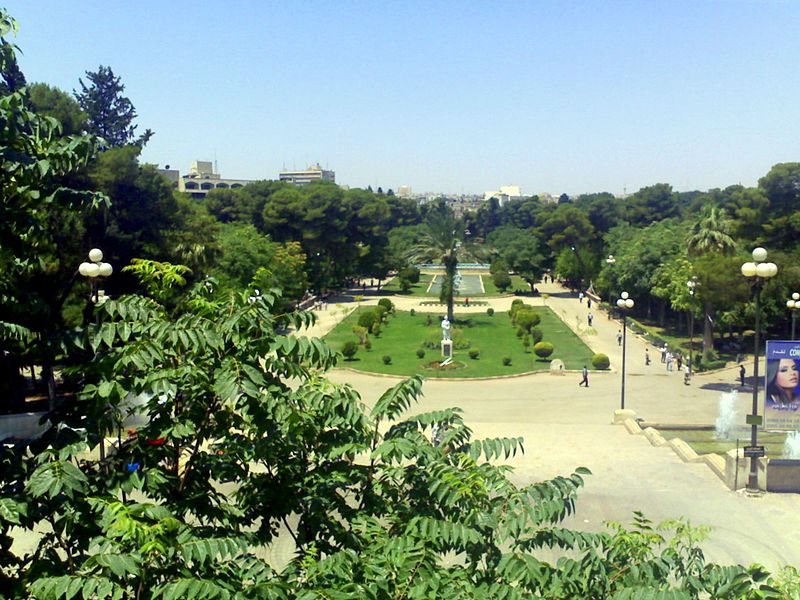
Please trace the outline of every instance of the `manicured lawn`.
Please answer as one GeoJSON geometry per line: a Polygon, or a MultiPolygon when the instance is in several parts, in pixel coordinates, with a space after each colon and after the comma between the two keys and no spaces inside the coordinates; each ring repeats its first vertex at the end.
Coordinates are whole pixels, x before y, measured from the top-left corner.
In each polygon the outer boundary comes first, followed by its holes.
{"type": "Polygon", "coordinates": [[[388,292],[393,292],[399,295],[403,295],[425,297],[430,295],[427,290],[434,275],[431,274],[424,273],[420,275],[420,280],[417,284],[413,284],[410,290],[406,292],[401,292],[399,284],[399,278],[395,277],[385,285],[382,289],[388,292]]]}
{"type": "MultiPolygon", "coordinates": [[[[716,440],[714,430],[681,430],[661,429],[659,431],[665,439],[680,438],[688,444],[699,454],[707,454],[714,453],[723,454],[728,451],[736,448],[736,438],[739,438],[739,448],[750,444],[750,431],[743,429],[735,435],[733,440],[716,440]]],[[[785,433],[759,431],[758,438],[759,445],[764,445],[767,456],[773,458],[782,457],[785,438],[785,433]]]]}
{"type": "MultiPolygon", "coordinates": [[[[454,349],[454,360],[466,364],[465,368],[448,371],[440,371],[424,368],[428,362],[442,360],[440,349],[425,349],[425,356],[421,359],[416,356],[416,352],[426,340],[441,340],[440,319],[443,313],[431,313],[431,323],[426,325],[428,313],[417,312],[414,317],[408,312],[400,311],[390,316],[379,337],[371,336],[372,348],[368,351],[361,345],[353,361],[341,360],[340,366],[371,372],[408,376],[418,372],[428,377],[479,377],[507,375],[549,369],[549,362],[539,360],[533,352],[526,353],[507,314],[498,312],[492,318],[485,314],[471,314],[463,321],[457,313],[453,331],[455,340],[459,331],[470,343],[469,349],[454,349]],[[468,358],[470,349],[480,349],[480,358],[475,360],[468,358]],[[392,356],[391,364],[385,365],[382,359],[384,355],[392,356]],[[508,367],[502,364],[503,357],[510,357],[512,362],[508,367]]],[[[563,360],[567,369],[578,370],[585,364],[590,367],[591,351],[550,309],[542,306],[539,310],[542,319],[539,328],[543,331],[545,340],[554,344],[555,352],[551,357],[563,360]]],[[[359,311],[370,310],[367,306],[355,311],[326,336],[326,340],[335,350],[340,350],[345,341],[357,339],[351,329],[357,324],[359,311]]]]}
{"type": "MultiPolygon", "coordinates": [[[[411,289],[407,292],[401,292],[399,285],[399,281],[396,277],[386,284],[382,289],[388,292],[393,292],[399,295],[403,295],[421,297],[438,297],[438,294],[426,292],[434,275],[430,273],[421,274],[419,283],[412,285],[411,289]]],[[[467,295],[471,297],[498,296],[503,295],[494,285],[491,275],[487,273],[481,273],[485,294],[477,293],[467,295]]],[[[511,278],[512,283],[507,294],[517,290],[526,292],[530,291],[530,286],[519,276],[513,275],[511,278]]],[[[456,296],[457,300],[461,300],[468,294],[461,294],[460,296],[456,296]]]]}

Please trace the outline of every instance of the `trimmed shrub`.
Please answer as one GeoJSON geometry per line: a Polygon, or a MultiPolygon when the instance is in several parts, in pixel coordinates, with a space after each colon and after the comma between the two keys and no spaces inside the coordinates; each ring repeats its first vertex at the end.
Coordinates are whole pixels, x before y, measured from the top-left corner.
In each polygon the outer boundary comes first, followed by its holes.
{"type": "Polygon", "coordinates": [[[377,320],[372,326],[370,330],[371,334],[377,337],[380,336],[381,330],[381,323],[377,320]]]}
{"type": "Polygon", "coordinates": [[[515,319],[515,323],[517,326],[523,328],[527,333],[533,327],[539,324],[541,320],[539,315],[531,310],[524,310],[520,309],[516,311],[515,319]]]}
{"type": "Polygon", "coordinates": [[[429,314],[428,314],[425,322],[426,326],[428,326],[432,325],[432,316],[429,314]]]}
{"type": "Polygon", "coordinates": [[[418,283],[420,279],[420,270],[415,267],[405,267],[399,271],[398,276],[402,279],[406,279],[412,284],[418,283]]]}
{"type": "Polygon", "coordinates": [[[412,285],[412,283],[408,279],[403,277],[399,277],[398,281],[401,292],[407,292],[411,289],[412,285]]]}
{"type": "Polygon", "coordinates": [[[386,316],[389,311],[386,307],[382,305],[377,305],[373,310],[377,320],[380,322],[384,322],[386,320],[386,316]]]}
{"type": "Polygon", "coordinates": [[[415,316],[416,312],[414,308],[411,308],[409,312],[409,314],[411,317],[415,316]]]}
{"type": "Polygon", "coordinates": [[[522,338],[522,342],[524,349],[526,353],[530,351],[529,350],[531,345],[531,340],[529,334],[525,334],[522,338]]]}
{"type": "Polygon", "coordinates": [[[366,327],[357,325],[352,327],[352,332],[359,338],[359,344],[363,345],[366,341],[368,331],[366,327]]]}
{"type": "Polygon", "coordinates": [[[365,349],[367,350],[371,350],[372,348],[372,343],[370,339],[368,338],[367,338],[364,344],[365,349]]]}
{"type": "Polygon", "coordinates": [[[605,354],[601,353],[597,353],[592,356],[591,361],[592,366],[596,369],[603,370],[608,369],[610,365],[610,361],[609,357],[605,354]]]}
{"type": "Polygon", "coordinates": [[[385,308],[387,312],[391,312],[394,310],[394,306],[390,299],[386,298],[381,298],[378,302],[378,306],[381,306],[385,308]]]}
{"type": "Polygon", "coordinates": [[[534,344],[539,343],[543,337],[543,333],[541,329],[534,327],[532,327],[529,333],[534,344]]]}
{"type": "Polygon", "coordinates": [[[343,345],[341,351],[344,356],[345,356],[346,360],[350,361],[356,353],[358,349],[358,346],[356,342],[351,340],[347,340],[343,345]]]}
{"type": "Polygon", "coordinates": [[[494,309],[490,307],[490,308],[487,309],[486,314],[491,317],[492,316],[494,315],[494,309]]]}
{"type": "Polygon", "coordinates": [[[369,331],[377,320],[377,317],[374,311],[371,310],[360,313],[358,320],[358,326],[364,327],[369,331]]]}
{"type": "Polygon", "coordinates": [[[478,349],[473,349],[469,351],[469,357],[474,360],[478,359],[480,352],[478,349]]]}
{"type": "Polygon", "coordinates": [[[416,350],[416,356],[421,359],[424,358],[425,354],[425,350],[420,348],[416,350]]]}
{"type": "Polygon", "coordinates": [[[386,365],[387,365],[391,364],[392,360],[391,356],[389,355],[384,355],[382,358],[383,363],[386,365]]]}
{"type": "Polygon", "coordinates": [[[503,365],[506,366],[510,366],[512,362],[512,361],[511,357],[505,356],[507,357],[503,357],[502,362],[503,365]]]}
{"type": "Polygon", "coordinates": [[[534,345],[534,353],[539,357],[545,359],[549,357],[554,351],[554,347],[552,343],[543,341],[534,345]]]}
{"type": "Polygon", "coordinates": [[[492,277],[492,280],[495,286],[499,291],[504,293],[511,285],[511,279],[507,272],[496,272],[492,277]]]}
{"type": "Polygon", "coordinates": [[[518,338],[522,338],[527,332],[523,327],[518,327],[516,331],[516,335],[518,338]]]}

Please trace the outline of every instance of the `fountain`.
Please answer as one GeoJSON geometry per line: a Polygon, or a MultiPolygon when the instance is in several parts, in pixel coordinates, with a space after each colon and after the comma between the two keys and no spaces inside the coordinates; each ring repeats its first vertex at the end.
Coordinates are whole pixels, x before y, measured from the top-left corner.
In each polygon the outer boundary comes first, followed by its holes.
{"type": "Polygon", "coordinates": [[[789,459],[800,459],[800,431],[793,431],[787,433],[784,444],[783,457],[789,459]]]}
{"type": "Polygon", "coordinates": [[[721,393],[719,401],[719,415],[715,422],[715,438],[719,440],[729,440],[733,439],[733,435],[738,415],[737,404],[738,400],[737,391],[733,390],[726,393],[721,393]]]}

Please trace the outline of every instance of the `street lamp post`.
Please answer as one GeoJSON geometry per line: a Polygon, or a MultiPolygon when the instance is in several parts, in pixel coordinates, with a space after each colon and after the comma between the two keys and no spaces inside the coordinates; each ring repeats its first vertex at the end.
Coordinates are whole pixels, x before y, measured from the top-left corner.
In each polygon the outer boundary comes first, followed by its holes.
{"type": "Polygon", "coordinates": [[[796,311],[797,308],[800,308],[800,293],[794,292],[791,297],[786,303],[787,308],[791,309],[791,340],[794,341],[795,339],[795,333],[796,311]]]}
{"type": "Polygon", "coordinates": [[[778,270],[777,266],[773,263],[766,261],[768,254],[764,248],[759,247],[752,251],[753,262],[747,262],[741,265],[741,271],[744,276],[753,279],[755,306],[754,360],[753,375],[752,413],[748,420],[751,424],[751,448],[753,448],[751,456],[750,469],[747,486],[747,492],[754,494],[759,494],[757,463],[758,457],[755,451],[757,444],[757,428],[760,420],[758,416],[758,398],[760,335],[760,295],[763,281],[775,276],[778,270]]]}
{"type": "Polygon", "coordinates": [[[693,313],[695,289],[697,286],[697,281],[694,277],[686,282],[689,289],[690,298],[689,317],[689,329],[690,341],[688,363],[690,373],[692,373],[693,365],[693,341],[694,319],[693,313]]]}
{"type": "MultiPolygon", "coordinates": [[[[91,291],[90,300],[93,305],[98,306],[103,304],[107,299],[104,291],[101,286],[103,279],[111,275],[113,271],[113,267],[109,263],[103,262],[103,252],[97,248],[92,248],[89,253],[89,260],[92,262],[84,262],[80,264],[78,270],[81,275],[89,279],[91,287],[91,291]]],[[[101,436],[99,449],[101,464],[105,463],[106,456],[105,449],[105,429],[101,418],[101,436]]]]}
{"type": "Polygon", "coordinates": [[[622,350],[621,392],[621,409],[625,410],[625,378],[626,356],[626,311],[632,309],[634,305],[634,301],[627,292],[622,292],[620,297],[616,302],[622,315],[623,327],[622,350]]]}
{"type": "MultiPolygon", "coordinates": [[[[613,254],[609,254],[605,261],[609,268],[612,268],[616,261],[613,254]]],[[[609,285],[609,316],[611,313],[613,308],[612,299],[612,292],[609,285]]]]}

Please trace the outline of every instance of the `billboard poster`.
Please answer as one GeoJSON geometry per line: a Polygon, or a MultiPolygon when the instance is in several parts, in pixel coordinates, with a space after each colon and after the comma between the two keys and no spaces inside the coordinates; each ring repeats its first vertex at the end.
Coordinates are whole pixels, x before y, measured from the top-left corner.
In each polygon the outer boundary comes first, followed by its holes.
{"type": "Polygon", "coordinates": [[[763,404],[764,429],[771,430],[800,430],[800,342],[788,341],[766,341],[766,352],[765,393],[763,404]]]}

